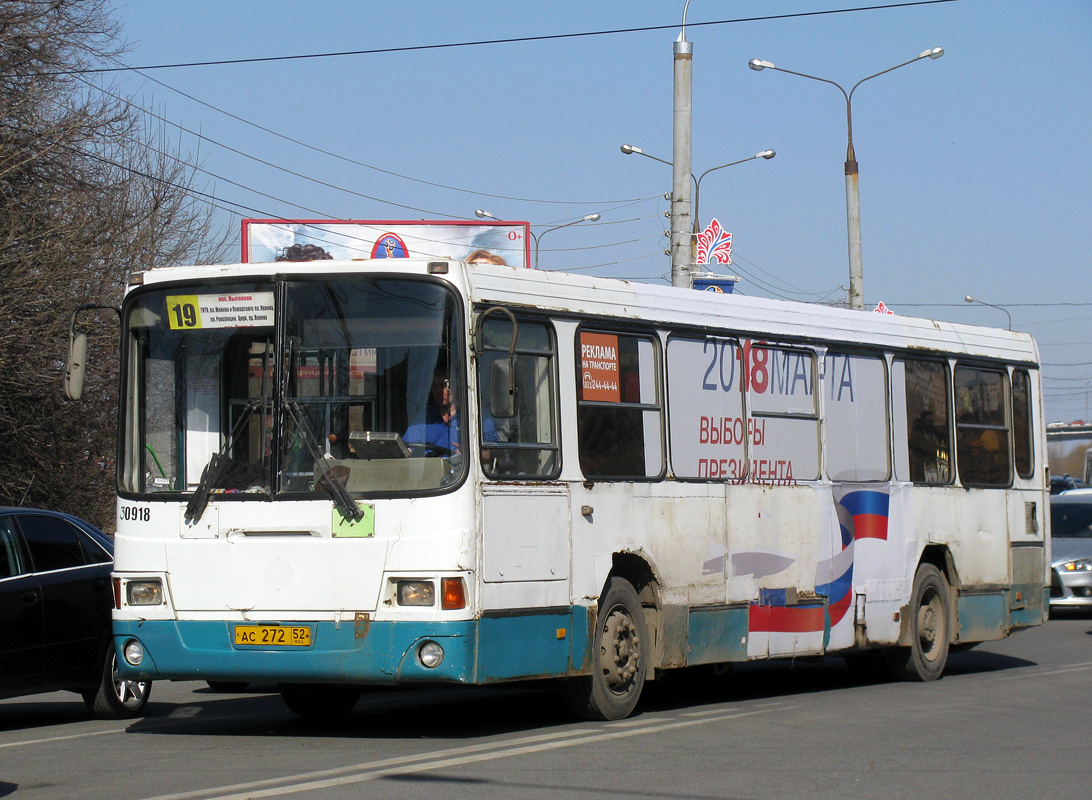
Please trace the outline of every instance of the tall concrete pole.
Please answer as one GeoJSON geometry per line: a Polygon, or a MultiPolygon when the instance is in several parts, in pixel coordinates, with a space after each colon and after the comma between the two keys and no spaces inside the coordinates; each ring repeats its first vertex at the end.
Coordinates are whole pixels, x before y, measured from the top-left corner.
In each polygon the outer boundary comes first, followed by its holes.
{"type": "Polygon", "coordinates": [[[859,198],[859,177],[852,136],[851,95],[846,95],[848,141],[845,168],[849,272],[849,308],[859,310],[863,309],[863,276],[859,198]]]}
{"type": "Polygon", "coordinates": [[[684,22],[679,38],[674,42],[673,142],[673,182],[671,206],[671,232],[672,286],[690,288],[692,256],[691,240],[692,124],[692,44],[685,39],[685,9],[684,22]]]}

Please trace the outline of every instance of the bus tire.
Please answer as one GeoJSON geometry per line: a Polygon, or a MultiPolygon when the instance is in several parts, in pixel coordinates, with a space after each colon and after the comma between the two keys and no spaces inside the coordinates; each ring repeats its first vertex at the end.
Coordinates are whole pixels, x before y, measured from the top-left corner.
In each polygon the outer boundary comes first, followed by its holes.
{"type": "Polygon", "coordinates": [[[570,711],[580,718],[601,721],[623,719],[633,712],[642,692],[648,667],[647,656],[651,642],[640,599],[632,585],[625,579],[614,577],[609,580],[598,605],[594,640],[592,644],[592,674],[566,680],[563,689],[566,704],[570,711]]]}
{"type": "Polygon", "coordinates": [[[86,690],[82,695],[87,708],[95,719],[131,719],[142,715],[150,695],[152,682],[122,678],[118,675],[117,654],[112,641],[106,649],[103,657],[99,683],[95,688],[86,690]]]}
{"type": "Polygon", "coordinates": [[[902,680],[915,681],[933,681],[942,677],[949,651],[952,626],[951,622],[950,593],[948,582],[938,568],[930,564],[921,564],[915,576],[909,610],[911,615],[908,621],[911,646],[893,648],[885,653],[885,660],[892,676],[902,680]]]}
{"type": "Polygon", "coordinates": [[[359,688],[334,685],[285,685],[280,687],[282,699],[290,710],[304,719],[334,719],[346,716],[351,712],[359,699],[361,692],[359,688]]]}

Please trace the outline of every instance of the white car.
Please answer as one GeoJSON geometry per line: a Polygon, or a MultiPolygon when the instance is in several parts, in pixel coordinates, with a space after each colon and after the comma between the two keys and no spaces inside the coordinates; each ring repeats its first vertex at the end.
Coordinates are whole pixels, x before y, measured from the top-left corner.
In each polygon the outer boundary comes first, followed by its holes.
{"type": "Polygon", "coordinates": [[[1052,580],[1050,596],[1051,609],[1066,607],[1092,608],[1092,489],[1078,489],[1067,491],[1051,496],[1052,563],[1052,580]]]}

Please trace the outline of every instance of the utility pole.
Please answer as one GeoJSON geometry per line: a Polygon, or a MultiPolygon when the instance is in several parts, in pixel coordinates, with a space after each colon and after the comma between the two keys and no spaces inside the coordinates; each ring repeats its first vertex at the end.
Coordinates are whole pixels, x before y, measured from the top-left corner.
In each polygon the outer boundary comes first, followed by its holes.
{"type": "Polygon", "coordinates": [[[692,228],[691,216],[692,146],[692,65],[693,45],[686,40],[685,28],[686,10],[685,6],[682,27],[679,37],[674,43],[673,140],[673,182],[670,217],[671,223],[671,237],[670,246],[672,263],[671,276],[673,286],[690,288],[692,256],[691,238],[692,228]]]}

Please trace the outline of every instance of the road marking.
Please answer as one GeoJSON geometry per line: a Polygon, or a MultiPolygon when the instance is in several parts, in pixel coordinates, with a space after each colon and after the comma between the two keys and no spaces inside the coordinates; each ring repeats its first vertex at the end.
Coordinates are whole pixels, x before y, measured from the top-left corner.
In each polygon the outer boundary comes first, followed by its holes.
{"type": "Polygon", "coordinates": [[[621,724],[551,734],[526,737],[512,741],[453,748],[435,753],[401,757],[285,777],[159,796],[145,800],[249,800],[294,794],[366,782],[396,775],[404,775],[581,745],[661,732],[796,708],[799,706],[783,706],[756,711],[744,712],[731,710],[697,719],[658,722],[640,727],[625,727],[621,724]]]}
{"type": "Polygon", "coordinates": [[[28,745],[49,743],[72,739],[84,738],[94,736],[109,734],[124,733],[128,728],[113,729],[86,733],[74,734],[14,742],[0,744],[0,749],[5,748],[10,748],[28,745]]]}

